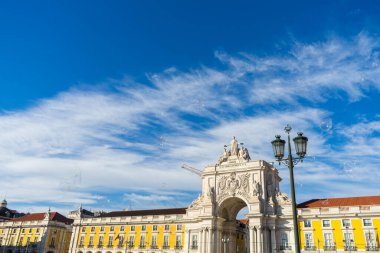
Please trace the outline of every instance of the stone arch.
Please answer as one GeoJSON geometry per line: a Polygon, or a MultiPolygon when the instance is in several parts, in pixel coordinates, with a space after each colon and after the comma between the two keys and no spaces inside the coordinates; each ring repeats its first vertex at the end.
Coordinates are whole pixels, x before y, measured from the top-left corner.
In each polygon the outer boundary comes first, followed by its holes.
{"type": "Polygon", "coordinates": [[[101,251],[97,251],[96,253],[101,253],[101,251]]]}
{"type": "Polygon", "coordinates": [[[225,221],[235,221],[236,217],[240,210],[244,208],[244,207],[248,207],[248,205],[246,201],[239,197],[233,196],[235,197],[229,197],[221,201],[222,202],[218,205],[217,212],[217,216],[221,218],[225,219],[225,221]]]}
{"type": "Polygon", "coordinates": [[[85,253],[92,253],[92,251],[88,251],[85,253]]]}
{"type": "Polygon", "coordinates": [[[83,253],[83,251],[79,251],[76,253],[83,253]]]}

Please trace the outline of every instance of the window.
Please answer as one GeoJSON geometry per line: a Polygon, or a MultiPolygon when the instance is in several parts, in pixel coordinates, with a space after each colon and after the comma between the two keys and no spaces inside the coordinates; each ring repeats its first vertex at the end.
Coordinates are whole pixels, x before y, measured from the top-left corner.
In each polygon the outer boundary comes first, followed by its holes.
{"type": "Polygon", "coordinates": [[[371,219],[363,219],[363,225],[366,226],[372,226],[372,222],[371,219]]]}
{"type": "Polygon", "coordinates": [[[192,235],[191,244],[191,249],[197,249],[198,248],[197,243],[197,235],[192,235]]]}
{"type": "Polygon", "coordinates": [[[16,233],[16,229],[13,229],[12,233],[16,233]]]}
{"type": "Polygon", "coordinates": [[[348,219],[343,219],[342,222],[343,227],[350,227],[350,220],[348,219]]]}
{"type": "Polygon", "coordinates": [[[133,226],[135,225],[131,226],[131,231],[135,231],[135,226],[133,226]]]}
{"type": "Polygon", "coordinates": [[[49,247],[51,248],[55,248],[55,237],[52,237],[50,243],[49,247]]]}
{"type": "Polygon", "coordinates": [[[79,247],[82,248],[84,244],[84,236],[81,236],[80,238],[79,247]]]}
{"type": "Polygon", "coordinates": [[[123,247],[124,237],[125,236],[118,236],[119,244],[118,242],[119,248],[123,247]]]}
{"type": "Polygon", "coordinates": [[[375,235],[373,231],[367,231],[365,232],[366,246],[367,250],[377,250],[376,243],[376,239],[375,235]]]}
{"type": "Polygon", "coordinates": [[[306,249],[312,249],[313,247],[313,237],[312,233],[305,233],[305,243],[306,249]]]}
{"type": "Polygon", "coordinates": [[[89,245],[87,246],[92,247],[93,247],[93,238],[94,240],[93,236],[90,236],[89,241],[89,245]]]}
{"type": "Polygon", "coordinates": [[[145,235],[141,235],[140,238],[140,243],[139,247],[141,248],[145,248],[145,235]]]}
{"type": "Polygon", "coordinates": [[[331,249],[334,246],[332,237],[332,233],[324,233],[324,240],[325,250],[331,249]]]}
{"type": "Polygon", "coordinates": [[[25,233],[25,229],[22,229],[22,233],[25,233]]]}
{"type": "Polygon", "coordinates": [[[21,237],[20,236],[19,245],[22,245],[23,241],[23,237],[21,237]]]}
{"type": "Polygon", "coordinates": [[[177,225],[176,230],[177,228],[177,232],[178,231],[182,230],[182,225],[177,225]]]}
{"type": "Polygon", "coordinates": [[[91,232],[94,232],[95,231],[95,227],[91,227],[91,232]]]}
{"type": "Polygon", "coordinates": [[[109,236],[108,239],[108,247],[112,247],[113,241],[113,236],[109,236]]]}
{"type": "Polygon", "coordinates": [[[130,236],[129,239],[129,247],[134,247],[135,236],[134,238],[134,236],[130,236]]]}
{"type": "Polygon", "coordinates": [[[100,229],[101,232],[104,232],[104,226],[101,226],[100,229]]]}
{"type": "Polygon", "coordinates": [[[355,245],[353,244],[354,242],[353,238],[352,233],[347,232],[345,233],[344,234],[344,242],[345,248],[351,248],[351,246],[355,245]]]}
{"type": "Polygon", "coordinates": [[[146,225],[142,225],[141,228],[142,231],[146,231],[146,225]]]}
{"type": "Polygon", "coordinates": [[[288,249],[288,237],[287,233],[282,233],[281,236],[281,242],[280,249],[283,250],[288,249]]]}
{"type": "Polygon", "coordinates": [[[157,231],[157,225],[153,225],[153,231],[157,231]]]}
{"type": "Polygon", "coordinates": [[[169,231],[170,227],[169,225],[165,225],[165,231],[169,231]]]}
{"type": "Polygon", "coordinates": [[[305,229],[307,227],[311,227],[311,221],[310,220],[306,220],[305,219],[304,224],[305,229]]]}
{"type": "Polygon", "coordinates": [[[40,229],[39,231],[39,228],[37,228],[36,233],[39,233],[40,229]]]}
{"type": "Polygon", "coordinates": [[[114,226],[111,226],[110,229],[110,231],[114,231],[114,226]]]}
{"type": "Polygon", "coordinates": [[[86,227],[82,227],[82,232],[86,232],[86,227]]]}
{"type": "Polygon", "coordinates": [[[124,226],[121,226],[120,229],[120,231],[124,231],[124,226]]]}
{"type": "Polygon", "coordinates": [[[164,239],[163,244],[164,248],[168,248],[169,246],[169,235],[164,235],[164,239]]]}
{"type": "Polygon", "coordinates": [[[176,243],[175,244],[176,248],[180,248],[181,246],[181,235],[176,235],[176,243]]]}
{"type": "Polygon", "coordinates": [[[156,235],[152,235],[151,247],[153,248],[157,248],[157,236],[156,235]]]}
{"type": "Polygon", "coordinates": [[[99,238],[98,247],[102,247],[103,245],[103,241],[104,239],[102,235],[100,235],[99,238]]]}
{"type": "Polygon", "coordinates": [[[330,227],[330,220],[323,220],[323,227],[330,227]]]}

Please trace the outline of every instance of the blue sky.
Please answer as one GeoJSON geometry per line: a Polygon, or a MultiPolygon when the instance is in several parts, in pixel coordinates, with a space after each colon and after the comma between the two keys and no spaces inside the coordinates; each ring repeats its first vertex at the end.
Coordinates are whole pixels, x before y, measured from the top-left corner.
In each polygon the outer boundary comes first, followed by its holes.
{"type": "MultiPolygon", "coordinates": [[[[197,176],[181,169],[183,163],[200,169],[216,162],[226,144],[235,136],[249,149],[252,159],[274,160],[270,142],[289,122],[295,131],[303,131],[310,139],[309,158],[295,170],[298,201],[315,198],[369,195],[380,195],[379,171],[380,153],[380,36],[380,3],[367,1],[265,1],[135,1],[2,1],[0,11],[0,130],[0,176],[1,194],[7,198],[10,207],[22,211],[43,211],[50,207],[65,213],[83,204],[86,208],[107,210],[176,207],[187,206],[200,192],[200,180],[197,176]]],[[[280,174],[283,179],[281,191],[289,192],[288,170],[280,165],[280,174]]]]}

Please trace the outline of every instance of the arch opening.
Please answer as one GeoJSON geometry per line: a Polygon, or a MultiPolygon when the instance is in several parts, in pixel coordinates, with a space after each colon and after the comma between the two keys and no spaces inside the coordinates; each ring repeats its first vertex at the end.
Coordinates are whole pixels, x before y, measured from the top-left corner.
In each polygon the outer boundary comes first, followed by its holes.
{"type": "Polygon", "coordinates": [[[239,212],[244,208],[248,206],[247,205],[245,201],[237,197],[232,197],[223,201],[220,205],[218,211],[218,217],[225,219],[225,221],[235,221],[237,217],[239,212]]]}
{"type": "Polygon", "coordinates": [[[247,232],[246,222],[244,223],[240,222],[240,220],[245,218],[245,216],[248,212],[248,206],[246,202],[242,199],[238,197],[231,197],[224,200],[219,206],[217,212],[218,218],[222,218],[219,224],[222,230],[220,235],[218,239],[219,243],[218,242],[219,247],[218,252],[247,252],[247,240],[246,236],[247,232]]]}

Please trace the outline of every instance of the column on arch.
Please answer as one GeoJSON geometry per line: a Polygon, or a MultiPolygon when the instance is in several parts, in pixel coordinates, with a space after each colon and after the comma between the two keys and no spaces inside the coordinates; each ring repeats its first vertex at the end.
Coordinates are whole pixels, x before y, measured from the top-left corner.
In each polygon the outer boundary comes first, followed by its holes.
{"type": "Polygon", "coordinates": [[[256,253],[261,253],[265,252],[262,250],[264,249],[263,244],[264,243],[263,240],[263,233],[262,228],[263,230],[262,226],[256,226],[255,229],[256,227],[257,240],[257,244],[256,242],[257,248],[256,246],[257,250],[256,253]]]}
{"type": "Polygon", "coordinates": [[[255,227],[251,226],[249,228],[249,252],[251,253],[255,253],[257,251],[255,245],[256,247],[255,243],[256,239],[255,241],[255,233],[254,228],[255,227]]]}
{"type": "Polygon", "coordinates": [[[185,238],[184,243],[185,241],[184,250],[187,252],[189,252],[190,248],[190,238],[189,238],[191,234],[191,230],[190,229],[186,229],[185,232],[185,238]]]}
{"type": "Polygon", "coordinates": [[[276,233],[275,226],[271,226],[270,229],[271,245],[272,253],[276,253],[277,248],[276,239],[276,233]]]}
{"type": "Polygon", "coordinates": [[[212,251],[212,245],[213,241],[212,238],[213,234],[212,232],[212,228],[209,228],[208,231],[208,253],[211,253],[212,251]]]}

